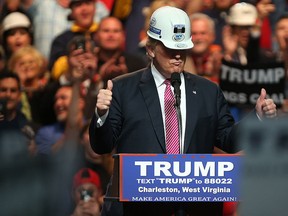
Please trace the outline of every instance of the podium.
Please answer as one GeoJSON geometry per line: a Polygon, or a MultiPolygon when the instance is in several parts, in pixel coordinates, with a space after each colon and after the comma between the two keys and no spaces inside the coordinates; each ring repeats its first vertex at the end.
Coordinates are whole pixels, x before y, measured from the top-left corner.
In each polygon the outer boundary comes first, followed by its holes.
{"type": "MultiPolygon", "coordinates": [[[[212,185],[218,184],[217,190],[221,195],[221,188],[226,189],[222,194],[228,193],[230,189],[221,185],[218,179],[230,179],[231,169],[228,165],[233,164],[233,173],[238,172],[238,167],[229,160],[236,159],[230,155],[227,157],[219,155],[188,155],[140,154],[119,154],[114,156],[114,169],[112,178],[108,187],[104,201],[106,204],[104,208],[108,206],[112,212],[118,211],[112,208],[122,208],[123,215],[153,215],[157,216],[162,215],[171,215],[180,216],[185,215],[222,216],[223,208],[223,201],[217,201],[217,195],[210,193],[209,198],[204,192],[209,191],[212,183],[212,185]],[[178,176],[168,175],[174,170],[178,176]],[[163,178],[160,174],[165,174],[170,177],[163,178]],[[169,182],[174,185],[169,187],[169,182]],[[176,169],[180,163],[179,170],[176,169]],[[203,176],[193,176],[199,174],[203,176]],[[219,173],[214,175],[215,171],[219,173]],[[201,180],[203,184],[199,183],[201,180]],[[197,180],[199,185],[196,184],[197,180]],[[138,174],[142,177],[137,176],[138,174]]],[[[233,198],[235,194],[231,193],[233,198]]]]}

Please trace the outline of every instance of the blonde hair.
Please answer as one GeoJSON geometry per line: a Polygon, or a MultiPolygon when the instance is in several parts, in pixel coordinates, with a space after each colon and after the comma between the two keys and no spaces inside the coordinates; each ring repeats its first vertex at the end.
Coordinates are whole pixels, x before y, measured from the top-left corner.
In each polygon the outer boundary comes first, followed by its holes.
{"type": "Polygon", "coordinates": [[[14,53],[13,53],[8,62],[8,69],[14,72],[14,68],[17,62],[20,59],[24,56],[28,54],[32,56],[33,56],[33,58],[36,62],[40,69],[43,69],[43,67],[45,63],[43,55],[35,48],[32,46],[26,46],[21,48],[14,53]]]}

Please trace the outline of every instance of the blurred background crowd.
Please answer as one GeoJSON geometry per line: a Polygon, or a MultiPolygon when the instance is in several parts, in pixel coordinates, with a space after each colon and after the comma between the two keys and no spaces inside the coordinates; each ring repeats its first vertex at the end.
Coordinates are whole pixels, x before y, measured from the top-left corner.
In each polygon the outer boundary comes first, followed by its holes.
{"type": "MultiPolygon", "coordinates": [[[[190,18],[192,38],[194,46],[189,52],[185,66],[186,71],[202,76],[218,84],[222,61],[232,62],[244,65],[251,63],[284,62],[286,69],[288,62],[288,1],[283,0],[160,0],[0,0],[0,25],[1,29],[0,62],[0,167],[1,174],[0,185],[1,196],[0,201],[3,215],[37,215],[100,215],[103,197],[113,169],[113,155],[98,155],[90,148],[88,132],[89,123],[95,108],[97,94],[99,89],[105,87],[108,80],[125,73],[129,73],[148,66],[150,60],[146,54],[145,46],[150,15],[159,7],[169,5],[178,7],[186,11],[190,18]]],[[[288,104],[285,98],[279,112],[285,114],[288,110],[288,104]]],[[[234,113],[236,120],[241,119],[241,111],[238,107],[234,113]]],[[[228,209],[223,215],[232,215],[234,211],[228,209]]],[[[284,93],[286,99],[288,95],[287,87],[284,93]]]]}

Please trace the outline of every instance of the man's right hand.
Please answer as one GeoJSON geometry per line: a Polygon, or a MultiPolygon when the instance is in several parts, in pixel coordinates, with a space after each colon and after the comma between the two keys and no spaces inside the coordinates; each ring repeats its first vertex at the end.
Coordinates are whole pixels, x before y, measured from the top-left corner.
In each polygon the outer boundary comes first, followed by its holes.
{"type": "Polygon", "coordinates": [[[96,104],[97,112],[100,117],[104,115],[109,109],[111,104],[112,98],[112,92],[113,84],[111,80],[108,80],[107,84],[107,88],[105,89],[101,89],[98,94],[97,97],[97,102],[96,104]]]}

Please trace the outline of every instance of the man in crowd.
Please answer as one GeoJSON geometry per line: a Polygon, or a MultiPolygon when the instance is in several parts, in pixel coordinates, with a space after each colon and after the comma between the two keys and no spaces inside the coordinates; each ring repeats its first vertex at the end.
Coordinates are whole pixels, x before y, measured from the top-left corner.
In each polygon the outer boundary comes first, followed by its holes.
{"type": "Polygon", "coordinates": [[[218,45],[214,44],[215,36],[215,25],[213,20],[208,16],[204,14],[200,13],[196,13],[190,16],[191,28],[192,37],[194,46],[191,50],[187,56],[187,60],[184,69],[186,71],[198,74],[198,75],[203,76],[207,78],[216,83],[218,83],[219,75],[221,67],[221,62],[222,58],[221,47],[218,45]]]}
{"type": "Polygon", "coordinates": [[[67,48],[67,43],[74,37],[78,35],[84,35],[90,39],[92,34],[96,31],[98,26],[93,20],[94,15],[96,11],[95,3],[94,0],[71,0],[69,6],[71,10],[71,15],[70,15],[74,22],[71,29],[67,30],[55,38],[52,43],[49,61],[49,69],[51,70],[55,62],[59,57],[63,56],[68,55],[67,48]]]}
{"type": "Polygon", "coordinates": [[[11,72],[2,72],[0,75],[0,140],[2,152],[3,153],[2,157],[12,157],[12,155],[17,154],[21,152],[27,155],[35,155],[36,151],[36,146],[34,140],[34,133],[33,129],[29,126],[28,122],[24,115],[20,111],[19,106],[21,97],[20,82],[19,77],[15,74],[11,72]],[[13,146],[10,145],[13,143],[13,146]]]}
{"type": "Polygon", "coordinates": [[[101,194],[102,196],[101,187],[101,183],[99,175],[94,171],[92,169],[86,168],[82,168],[74,175],[73,180],[73,185],[72,194],[75,205],[75,208],[72,215],[70,216],[83,216],[87,215],[96,216],[100,216],[101,204],[101,194]]]}

